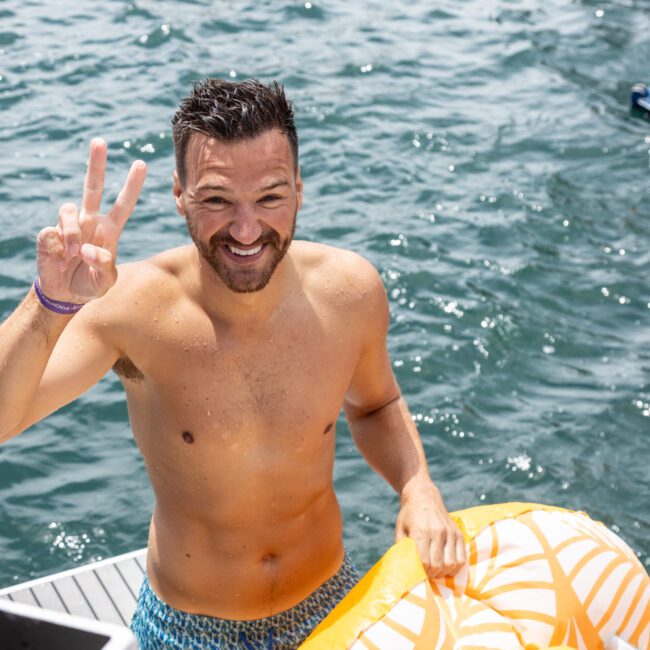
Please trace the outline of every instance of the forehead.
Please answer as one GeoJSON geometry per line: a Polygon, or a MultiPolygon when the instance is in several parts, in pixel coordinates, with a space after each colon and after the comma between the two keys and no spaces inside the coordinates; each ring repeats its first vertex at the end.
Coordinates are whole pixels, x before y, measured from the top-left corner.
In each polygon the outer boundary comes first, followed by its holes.
{"type": "Polygon", "coordinates": [[[282,173],[289,175],[294,173],[293,155],[288,137],[275,128],[264,132],[254,137],[228,142],[197,133],[192,134],[189,142],[185,159],[186,182],[192,186],[207,176],[216,175],[238,179],[242,177],[252,178],[274,173],[282,173]]]}

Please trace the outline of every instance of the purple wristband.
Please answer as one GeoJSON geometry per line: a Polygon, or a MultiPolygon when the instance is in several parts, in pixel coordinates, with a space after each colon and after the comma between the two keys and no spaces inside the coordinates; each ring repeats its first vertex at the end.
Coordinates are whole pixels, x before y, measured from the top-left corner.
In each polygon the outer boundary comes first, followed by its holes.
{"type": "Polygon", "coordinates": [[[34,283],[34,288],[37,296],[42,305],[55,313],[67,315],[76,313],[84,306],[83,304],[60,301],[53,300],[45,295],[42,291],[39,282],[38,277],[34,283]]]}

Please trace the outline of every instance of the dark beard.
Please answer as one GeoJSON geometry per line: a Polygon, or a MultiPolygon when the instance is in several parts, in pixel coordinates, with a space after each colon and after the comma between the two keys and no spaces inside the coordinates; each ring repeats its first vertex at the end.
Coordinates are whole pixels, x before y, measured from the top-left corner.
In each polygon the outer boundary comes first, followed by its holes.
{"type": "MultiPolygon", "coordinates": [[[[224,257],[223,247],[228,244],[235,246],[241,246],[241,244],[228,235],[219,233],[214,234],[207,244],[199,240],[196,230],[191,219],[187,220],[188,230],[191,237],[202,256],[226,286],[229,289],[237,293],[250,293],[260,291],[266,287],[279,263],[284,257],[293,239],[296,225],[296,214],[294,218],[290,235],[286,240],[282,241],[278,233],[272,230],[263,231],[259,239],[255,242],[255,246],[261,244],[273,254],[262,269],[237,268],[229,265],[224,257]]],[[[269,254],[266,250],[265,255],[269,254]]]]}

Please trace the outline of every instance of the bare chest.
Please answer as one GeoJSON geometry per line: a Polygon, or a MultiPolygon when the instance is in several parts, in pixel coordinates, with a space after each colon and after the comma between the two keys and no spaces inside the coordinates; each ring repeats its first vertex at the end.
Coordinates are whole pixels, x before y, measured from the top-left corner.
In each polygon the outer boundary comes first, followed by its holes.
{"type": "Polygon", "coordinates": [[[274,322],[253,332],[237,331],[216,328],[208,322],[173,323],[179,327],[161,326],[157,332],[136,342],[130,357],[143,376],[139,379],[126,379],[125,384],[133,383],[133,391],[139,401],[147,403],[147,408],[164,414],[165,427],[191,429],[208,433],[217,439],[255,435],[273,432],[274,436],[292,436],[325,427],[337,417],[357,356],[354,341],[324,319],[314,314],[274,322]]]}

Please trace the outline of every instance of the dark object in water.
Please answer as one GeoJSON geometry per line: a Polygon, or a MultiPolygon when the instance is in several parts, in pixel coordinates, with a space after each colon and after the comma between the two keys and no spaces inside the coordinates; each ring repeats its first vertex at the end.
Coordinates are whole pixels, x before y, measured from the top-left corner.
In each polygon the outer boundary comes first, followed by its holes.
{"type": "Polygon", "coordinates": [[[630,101],[632,109],[638,109],[650,115],[650,87],[640,83],[632,85],[630,101]]]}

